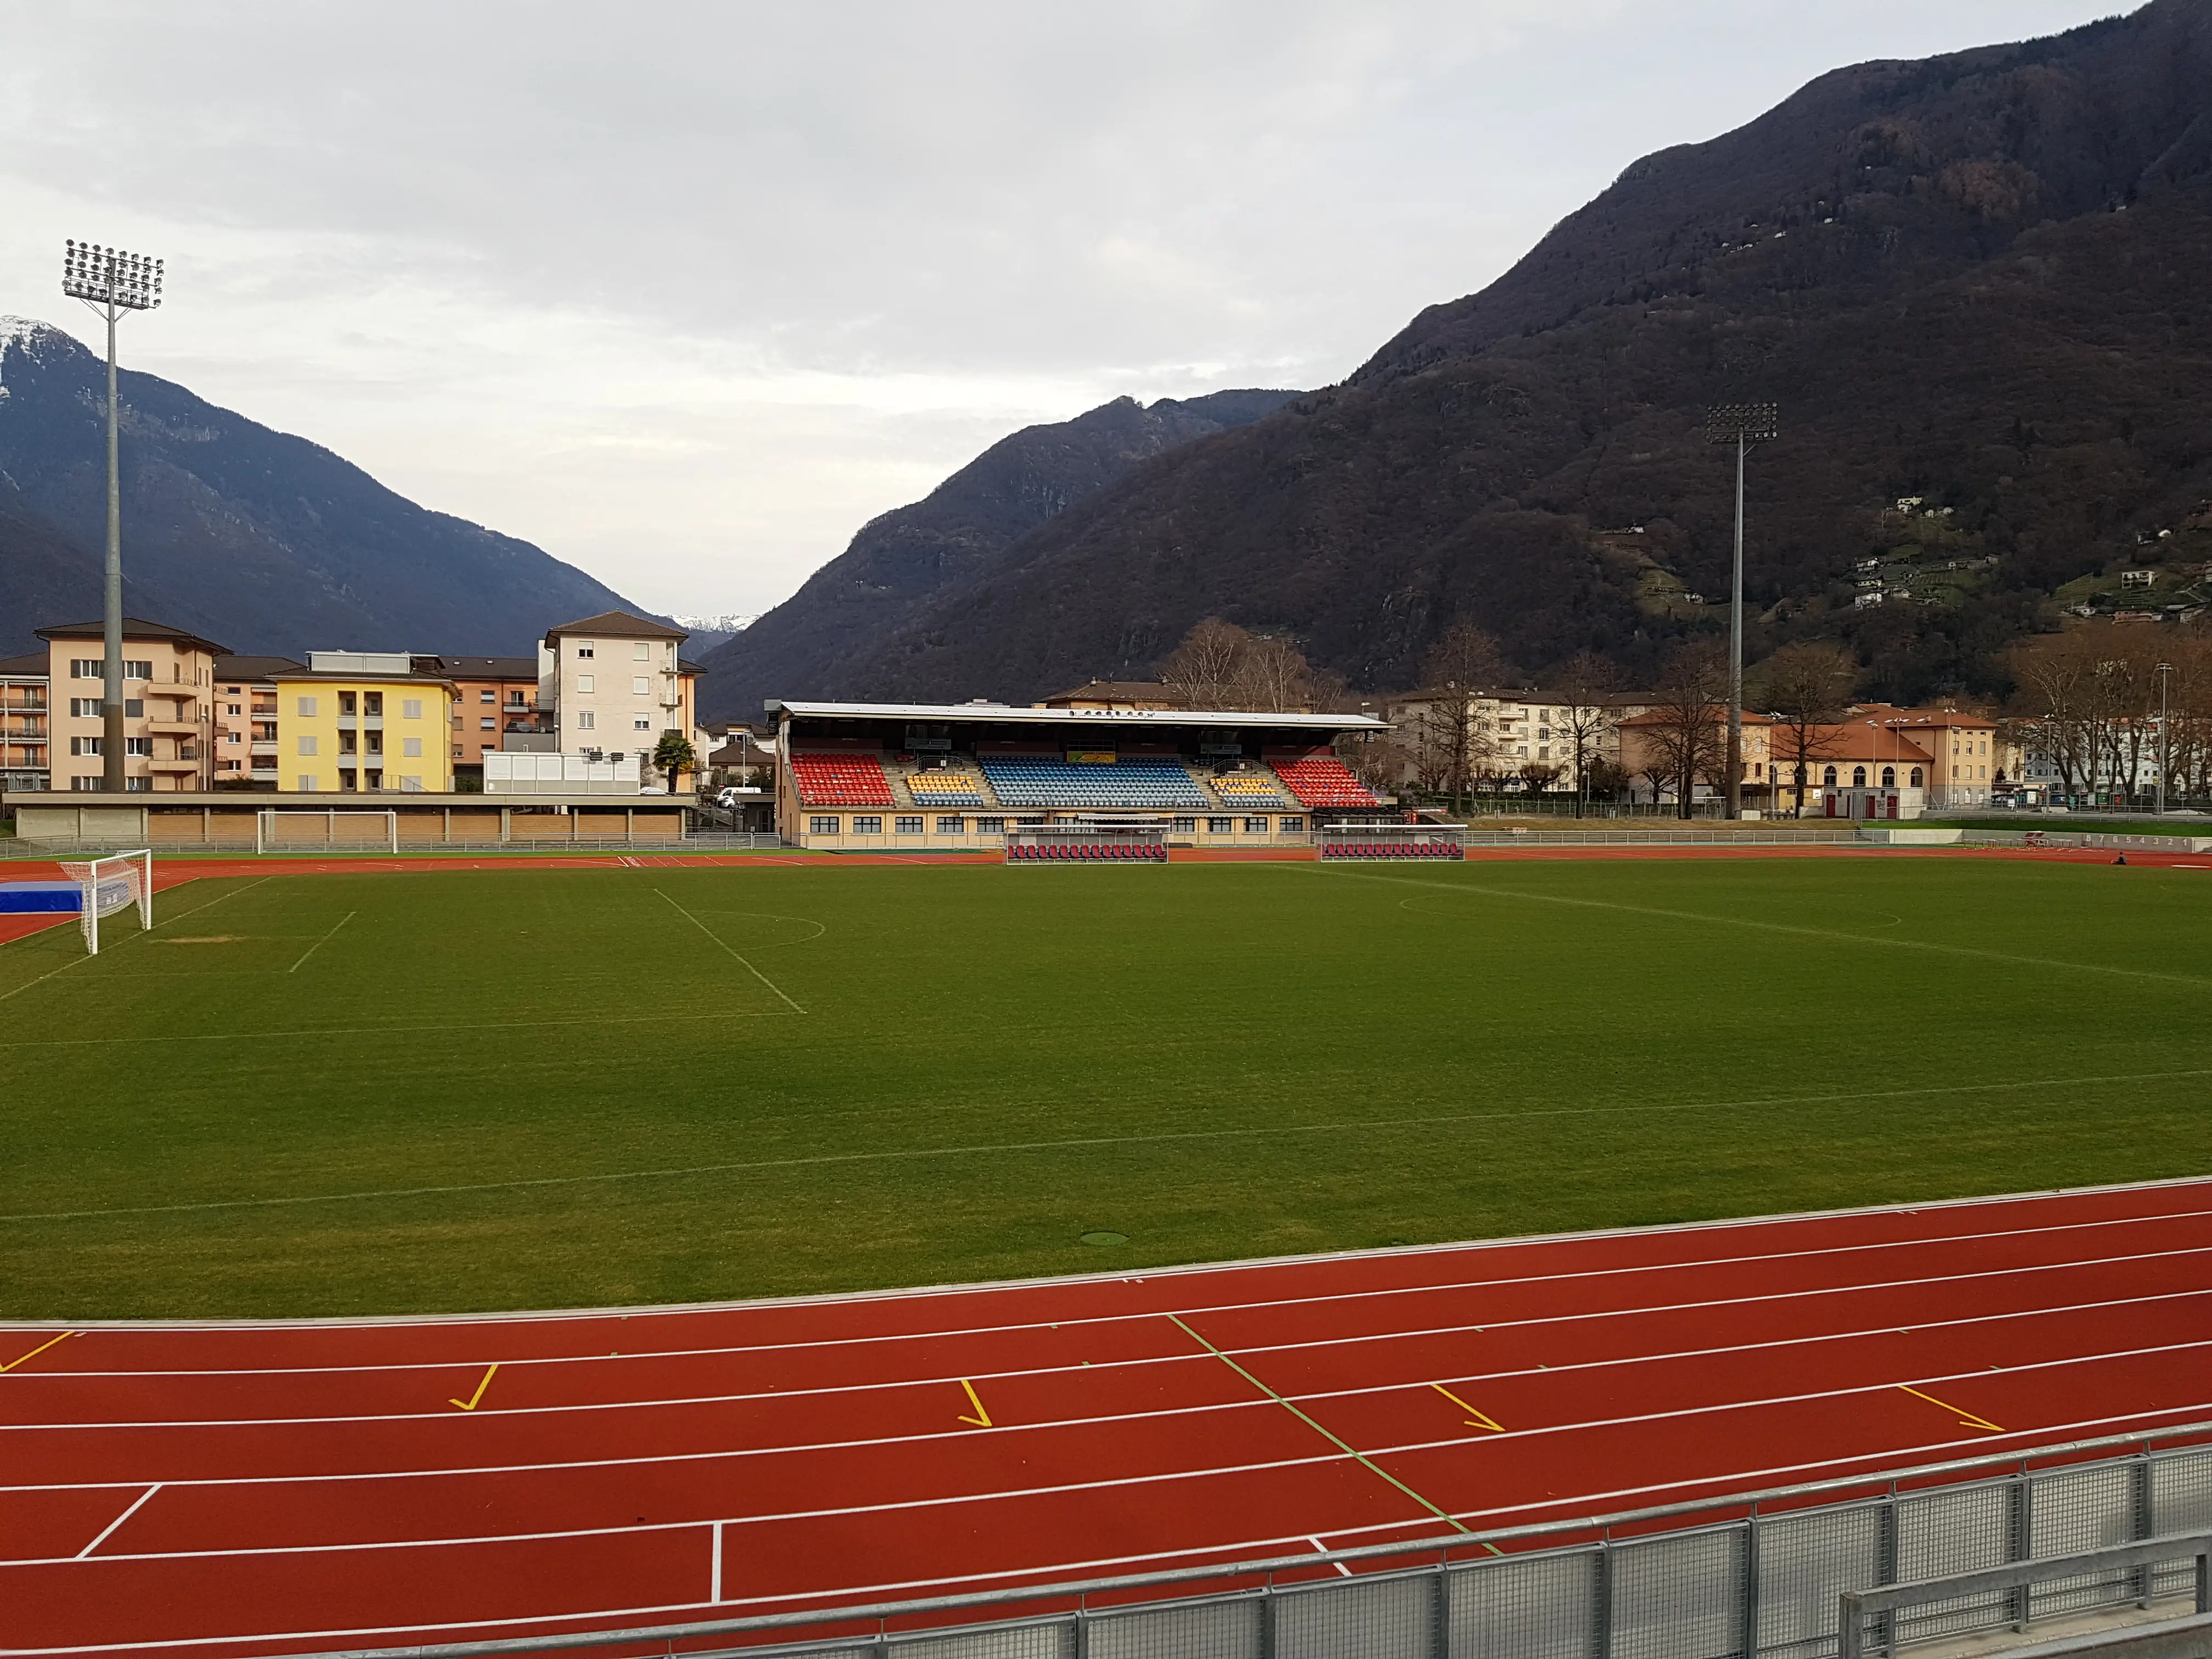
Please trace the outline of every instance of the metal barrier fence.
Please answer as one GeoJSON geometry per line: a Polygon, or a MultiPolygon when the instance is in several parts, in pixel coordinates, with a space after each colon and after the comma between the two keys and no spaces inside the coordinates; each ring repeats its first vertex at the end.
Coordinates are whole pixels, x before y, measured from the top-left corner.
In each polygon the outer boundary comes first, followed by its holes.
{"type": "MultiPolygon", "coordinates": [[[[738,832],[732,834],[688,834],[683,836],[581,836],[515,835],[508,840],[468,840],[417,842],[401,836],[399,855],[429,854],[568,852],[687,853],[779,850],[789,845],[777,834],[738,832]]],[[[272,843],[258,849],[248,836],[154,844],[156,857],[205,854],[229,854],[285,858],[392,856],[384,837],[272,843]]],[[[0,842],[0,860],[94,856],[145,845],[143,839],[57,842],[11,839],[0,842]]]]}
{"type": "MultiPolygon", "coordinates": [[[[617,1647],[699,1659],[729,1654],[791,1659],[1838,1659],[1844,1594],[2212,1528],[2212,1422],[2197,1422],[2143,1437],[2108,1437],[1735,1496],[1427,1540],[984,1593],[627,1630],[364,1650],[315,1659],[458,1659],[617,1647]]],[[[1884,1650],[2191,1595],[2197,1591],[2197,1564],[2184,1559],[2065,1576],[2025,1589],[1983,1589],[1893,1612],[1884,1650]]]]}

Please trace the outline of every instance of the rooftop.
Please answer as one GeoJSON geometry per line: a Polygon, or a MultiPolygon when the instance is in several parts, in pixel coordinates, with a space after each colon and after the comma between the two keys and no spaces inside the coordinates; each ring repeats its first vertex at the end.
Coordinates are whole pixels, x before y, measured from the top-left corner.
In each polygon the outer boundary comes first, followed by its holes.
{"type": "MultiPolygon", "coordinates": [[[[201,650],[213,655],[228,655],[228,648],[183,629],[128,615],[123,618],[123,636],[127,640],[155,640],[170,641],[184,648],[201,650]]],[[[104,637],[105,622],[97,619],[89,622],[57,625],[33,630],[38,637],[49,640],[104,637]]]]}
{"type": "Polygon", "coordinates": [[[1366,714],[1280,713],[1253,710],[1186,710],[1054,708],[978,702],[951,705],[836,702],[802,701],[770,702],[769,712],[811,719],[889,720],[959,722],[1170,727],[1188,726],[1266,727],[1321,732],[1380,731],[1389,729],[1388,722],[1366,714]]]}
{"type": "Polygon", "coordinates": [[[684,640],[690,636],[687,630],[618,611],[605,612],[548,629],[544,636],[548,641],[565,635],[586,635],[611,637],[684,640]]]}

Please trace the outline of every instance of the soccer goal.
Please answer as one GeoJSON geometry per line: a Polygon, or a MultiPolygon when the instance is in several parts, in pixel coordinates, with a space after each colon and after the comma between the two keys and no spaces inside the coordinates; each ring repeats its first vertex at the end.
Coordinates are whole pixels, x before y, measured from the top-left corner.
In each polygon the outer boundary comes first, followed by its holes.
{"type": "Polygon", "coordinates": [[[77,884],[80,890],[80,925],[89,955],[99,953],[100,919],[137,905],[143,930],[152,927],[153,865],[150,849],[139,849],[85,861],[64,861],[60,865],[65,878],[77,884]]]}
{"type": "Polygon", "coordinates": [[[398,811],[392,809],[271,809],[256,812],[255,853],[380,850],[398,853],[398,811]]]}
{"type": "Polygon", "coordinates": [[[1466,825],[1443,823],[1340,823],[1322,826],[1316,838],[1316,858],[1323,861],[1464,860],[1466,825]]]}
{"type": "Polygon", "coordinates": [[[1167,863],[1166,827],[1158,823],[1057,823],[1012,825],[1006,831],[1005,861],[1009,864],[1054,864],[1111,862],[1167,863]]]}

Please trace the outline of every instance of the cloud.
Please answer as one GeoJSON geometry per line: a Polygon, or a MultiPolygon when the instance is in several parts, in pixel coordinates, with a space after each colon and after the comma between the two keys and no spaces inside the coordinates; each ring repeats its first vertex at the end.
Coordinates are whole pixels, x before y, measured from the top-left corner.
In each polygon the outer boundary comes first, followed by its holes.
{"type": "Polygon", "coordinates": [[[54,290],[62,236],[144,246],[169,258],[169,305],[127,327],[128,361],[337,450],[419,501],[532,538],[656,609],[757,610],[784,595],[876,513],[916,496],[998,435],[1127,393],[1149,400],[1237,385],[1317,385],[1340,379],[1420,307],[1479,288],[1637,155],[1736,125],[1829,66],[1872,56],[1905,57],[2074,25],[2105,9],[2094,0],[1871,0],[1850,8],[1765,8],[1744,0],[1460,0],[1459,3],[902,4],[225,3],[22,8],[0,65],[0,307],[82,328],[54,290]]]}

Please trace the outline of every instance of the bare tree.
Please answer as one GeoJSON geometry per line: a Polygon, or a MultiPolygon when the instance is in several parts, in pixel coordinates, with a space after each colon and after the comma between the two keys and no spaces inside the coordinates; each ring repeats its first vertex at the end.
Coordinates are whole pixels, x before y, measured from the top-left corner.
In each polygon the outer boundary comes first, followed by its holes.
{"type": "Polygon", "coordinates": [[[1310,670],[1304,655],[1286,642],[1276,639],[1249,636],[1245,647],[1236,664],[1235,708],[1275,712],[1303,711],[1310,706],[1312,688],[1310,670]]]}
{"type": "Polygon", "coordinates": [[[1424,659],[1423,672],[1425,685],[1475,692],[1496,686],[1507,678],[1507,669],[1496,637],[1464,617],[1451,623],[1424,659]]]}
{"type": "Polygon", "coordinates": [[[1833,728],[1857,679],[1857,666],[1848,653],[1834,647],[1811,643],[1784,646],[1754,672],[1755,694],[1784,728],[1792,766],[1794,798],[1792,817],[1802,817],[1811,763],[1836,746],[1837,734],[1833,728]]]}
{"type": "Polygon", "coordinates": [[[1710,780],[1725,763],[1725,702],[1729,681],[1727,660],[1721,647],[1710,641],[1685,645],[1670,656],[1657,682],[1647,732],[1656,750],[1655,782],[1669,782],[1677,789],[1678,817],[1691,818],[1695,783],[1710,780]]]}
{"type": "Polygon", "coordinates": [[[1576,793],[1575,817],[1583,817],[1589,796],[1589,770],[1593,755],[1602,749],[1605,738],[1617,728],[1620,711],[1606,696],[1617,685],[1617,672],[1611,661],[1587,650],[1571,657],[1553,678],[1553,729],[1565,737],[1571,748],[1576,793]]]}
{"type": "Polygon", "coordinates": [[[1416,775],[1431,792],[1448,792],[1455,798],[1471,793],[1474,778],[1486,775],[1493,757],[1494,737],[1480,712],[1480,697],[1505,678],[1507,672],[1496,638],[1468,619],[1461,617],[1447,629],[1423,660],[1425,690],[1413,704],[1414,712],[1407,726],[1407,738],[1415,757],[1416,775]]]}
{"type": "Polygon", "coordinates": [[[1238,662],[1251,636],[1243,629],[1212,616],[1197,622],[1161,666],[1162,678],[1183,708],[1213,709],[1228,707],[1237,679],[1238,662]]]}

